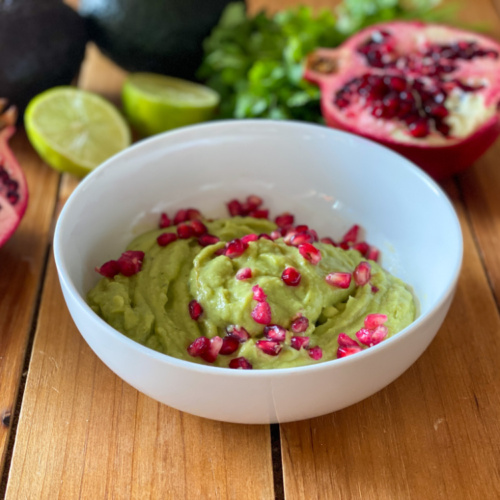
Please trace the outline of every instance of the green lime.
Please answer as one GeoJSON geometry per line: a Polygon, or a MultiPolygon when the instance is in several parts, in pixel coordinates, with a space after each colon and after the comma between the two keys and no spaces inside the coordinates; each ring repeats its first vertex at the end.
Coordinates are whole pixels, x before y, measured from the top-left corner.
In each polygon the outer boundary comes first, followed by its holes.
{"type": "Polygon", "coordinates": [[[110,157],[130,145],[131,139],[130,130],[125,120],[114,106],[103,98],[95,94],[72,87],[63,86],[50,89],[38,95],[31,100],[24,115],[25,128],[30,142],[44,161],[57,170],[83,176],[110,157]]]}
{"type": "Polygon", "coordinates": [[[212,118],[220,100],[218,93],[208,87],[188,81],[172,77],[150,73],[132,73],[127,77],[122,90],[122,98],[124,113],[133,127],[143,136],[148,136],[175,128],[208,120],[212,118]]]}

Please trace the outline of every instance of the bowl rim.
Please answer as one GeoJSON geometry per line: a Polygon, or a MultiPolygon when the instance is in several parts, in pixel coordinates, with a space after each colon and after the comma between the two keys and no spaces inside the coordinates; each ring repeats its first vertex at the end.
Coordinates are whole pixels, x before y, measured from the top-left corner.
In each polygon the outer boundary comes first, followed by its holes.
{"type": "Polygon", "coordinates": [[[398,153],[372,140],[347,132],[312,123],[289,120],[257,119],[228,119],[187,126],[150,137],[135,143],[105,161],[85,177],[67,199],[57,219],[53,241],[53,249],[57,271],[62,286],[66,288],[76,303],[86,314],[90,314],[112,338],[130,348],[138,350],[141,354],[174,367],[201,373],[221,376],[226,375],[241,377],[267,377],[273,374],[277,376],[301,374],[329,369],[360,361],[402,341],[431,317],[454,294],[463,262],[463,236],[458,216],[448,196],[435,180],[405,157],[398,153]],[[409,171],[439,196],[454,222],[453,233],[456,245],[456,257],[450,279],[439,297],[426,313],[420,315],[408,326],[382,342],[370,348],[349,356],[297,367],[277,368],[268,368],[252,370],[231,370],[225,367],[212,366],[177,358],[145,346],[113,328],[94,312],[77,290],[66,267],[63,256],[61,233],[72,207],[79,195],[103,170],[120,161],[122,157],[165,140],[174,141],[178,139],[191,139],[191,135],[203,129],[225,129],[229,127],[232,133],[237,128],[244,128],[250,126],[307,129],[316,132],[321,131],[328,135],[332,134],[365,144],[384,150],[388,154],[397,156],[401,161],[401,167],[409,171]]]}

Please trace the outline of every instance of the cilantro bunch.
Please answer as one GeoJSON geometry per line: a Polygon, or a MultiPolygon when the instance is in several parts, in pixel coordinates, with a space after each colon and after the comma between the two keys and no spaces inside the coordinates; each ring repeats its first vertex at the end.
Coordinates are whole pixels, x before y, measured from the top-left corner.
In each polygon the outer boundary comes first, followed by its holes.
{"type": "Polygon", "coordinates": [[[204,43],[204,59],[197,76],[221,95],[220,118],[248,118],[253,117],[302,120],[314,122],[322,122],[319,105],[320,89],[302,79],[305,57],[317,47],[335,47],[356,31],[371,24],[398,19],[414,18],[429,21],[442,21],[450,17],[451,11],[443,9],[435,9],[438,0],[344,0],[335,13],[326,9],[316,13],[309,7],[301,6],[285,10],[271,16],[262,11],[254,16],[247,15],[244,3],[232,3],[227,6],[218,24],[204,43]]]}

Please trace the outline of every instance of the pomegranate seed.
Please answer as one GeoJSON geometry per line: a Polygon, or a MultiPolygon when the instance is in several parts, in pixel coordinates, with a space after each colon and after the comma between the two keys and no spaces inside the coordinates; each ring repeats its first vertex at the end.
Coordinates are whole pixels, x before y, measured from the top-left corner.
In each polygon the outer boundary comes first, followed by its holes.
{"type": "Polygon", "coordinates": [[[277,325],[269,325],[264,328],[264,336],[268,338],[267,339],[279,342],[281,342],[285,341],[286,337],[286,329],[281,326],[277,325]]]}
{"type": "Polygon", "coordinates": [[[245,358],[243,357],[239,357],[231,360],[229,364],[229,368],[234,369],[252,369],[253,367],[249,361],[245,358]]]}
{"type": "Polygon", "coordinates": [[[196,219],[195,219],[191,221],[191,225],[192,231],[193,232],[195,236],[201,236],[207,233],[207,227],[200,220],[196,219]]]}
{"type": "Polygon", "coordinates": [[[357,286],[362,286],[369,282],[371,278],[371,267],[369,263],[365,261],[363,261],[358,264],[354,270],[353,274],[354,280],[357,286]]]}
{"type": "Polygon", "coordinates": [[[279,342],[267,340],[260,340],[256,342],[256,346],[266,354],[270,355],[271,356],[276,356],[280,353],[282,349],[282,345],[279,342]]]}
{"type": "Polygon", "coordinates": [[[120,267],[117,261],[115,260],[110,260],[102,265],[101,267],[96,267],[95,270],[102,275],[110,279],[114,278],[120,271],[120,267]]]}
{"type": "Polygon", "coordinates": [[[342,358],[359,352],[363,349],[362,348],[358,346],[356,347],[352,346],[348,347],[347,346],[343,346],[338,348],[337,353],[337,358],[342,358]]]}
{"type": "Polygon", "coordinates": [[[183,222],[178,224],[177,229],[177,234],[180,239],[187,239],[194,236],[194,232],[191,226],[183,222]]]}
{"type": "Polygon", "coordinates": [[[358,331],[355,334],[359,341],[363,344],[367,346],[370,346],[372,337],[372,333],[366,328],[363,328],[358,331]]]}
{"type": "Polygon", "coordinates": [[[267,302],[259,302],[252,311],[251,315],[254,321],[260,324],[267,325],[271,323],[271,308],[267,302]]]}
{"type": "Polygon", "coordinates": [[[267,296],[259,285],[255,285],[252,287],[253,295],[253,300],[257,301],[258,302],[265,302],[267,298],[267,296]]]}
{"type": "Polygon", "coordinates": [[[227,207],[230,215],[233,216],[239,216],[243,215],[243,209],[242,205],[238,200],[234,199],[227,203],[227,207]]]}
{"type": "Polygon", "coordinates": [[[383,314],[368,314],[364,320],[364,324],[367,329],[371,330],[383,324],[387,321],[387,315],[383,314]]]}
{"type": "Polygon", "coordinates": [[[372,284],[371,289],[372,293],[377,293],[379,290],[379,288],[373,285],[372,284]]]}
{"type": "Polygon", "coordinates": [[[351,248],[352,244],[353,243],[345,242],[340,242],[338,246],[339,247],[344,250],[349,250],[351,248]]]}
{"type": "Polygon", "coordinates": [[[295,229],[298,233],[303,232],[305,232],[309,230],[309,227],[306,225],[299,225],[295,227],[295,229]]]}
{"type": "Polygon", "coordinates": [[[257,210],[252,210],[249,212],[249,216],[254,218],[263,219],[268,219],[269,215],[269,210],[261,209],[255,209],[257,210]]]}
{"type": "Polygon", "coordinates": [[[325,278],[325,280],[329,285],[344,289],[350,288],[351,280],[352,276],[350,273],[342,272],[335,272],[328,274],[325,278]]]}
{"type": "Polygon", "coordinates": [[[365,256],[365,258],[368,251],[369,251],[370,247],[367,242],[357,242],[359,243],[355,243],[352,247],[355,251],[356,250],[361,253],[361,255],[365,256]]]}
{"type": "Polygon", "coordinates": [[[222,341],[222,343],[219,354],[223,355],[228,355],[232,354],[239,348],[240,344],[239,339],[230,335],[229,336],[225,336],[222,341]]]}
{"type": "Polygon", "coordinates": [[[186,220],[195,221],[193,220],[198,220],[201,218],[201,214],[199,210],[192,208],[188,208],[186,211],[186,220]]]}
{"type": "Polygon", "coordinates": [[[280,215],[275,218],[275,222],[278,227],[281,227],[293,225],[294,221],[294,216],[287,212],[280,215]]]}
{"type": "Polygon", "coordinates": [[[236,279],[239,280],[244,280],[248,279],[252,277],[252,270],[249,268],[242,268],[238,270],[236,274],[236,279]]]}
{"type": "Polygon", "coordinates": [[[281,276],[281,278],[286,285],[295,287],[299,285],[301,280],[301,275],[295,268],[291,267],[286,267],[281,276]]]}
{"type": "Polygon", "coordinates": [[[173,233],[162,233],[157,237],[157,241],[158,245],[163,247],[166,246],[174,241],[178,240],[177,234],[173,233]]]}
{"type": "Polygon", "coordinates": [[[225,251],[225,248],[220,248],[214,252],[214,256],[219,256],[224,255],[225,251]]]}
{"type": "Polygon", "coordinates": [[[242,255],[248,246],[248,244],[243,242],[239,239],[234,239],[226,244],[224,255],[230,258],[236,258],[242,255]]]}
{"type": "Polygon", "coordinates": [[[238,339],[240,343],[244,343],[246,341],[250,338],[250,336],[245,328],[240,326],[234,325],[229,325],[226,329],[227,335],[233,336],[234,337],[238,339]]]}
{"type": "Polygon", "coordinates": [[[216,243],[220,241],[220,239],[216,236],[209,234],[204,234],[198,238],[198,243],[203,247],[205,247],[216,243]]]}
{"type": "Polygon", "coordinates": [[[181,210],[178,210],[174,217],[173,223],[176,225],[180,223],[184,222],[188,220],[188,214],[187,210],[183,209],[179,209],[181,210]]]}
{"type": "Polygon", "coordinates": [[[159,228],[165,228],[169,227],[172,223],[171,219],[170,219],[166,213],[161,213],[159,225],[159,228]]]}
{"type": "Polygon", "coordinates": [[[273,240],[275,240],[281,237],[282,236],[280,232],[277,230],[275,230],[270,233],[270,238],[273,240]]]}
{"type": "Polygon", "coordinates": [[[291,347],[297,350],[299,350],[302,348],[306,349],[308,347],[310,339],[306,336],[292,336],[291,339],[291,347]]]}
{"type": "Polygon", "coordinates": [[[200,356],[202,354],[206,352],[210,345],[210,341],[207,337],[203,336],[193,341],[188,347],[187,350],[190,355],[194,357],[200,356]]]}
{"type": "Polygon", "coordinates": [[[255,210],[262,205],[263,201],[259,196],[253,195],[249,195],[247,198],[246,203],[250,210],[255,210]]]}
{"type": "Polygon", "coordinates": [[[344,333],[340,333],[337,340],[338,341],[338,345],[342,347],[359,347],[356,341],[344,333]]]}
{"type": "Polygon", "coordinates": [[[121,274],[128,277],[133,275],[137,273],[141,270],[144,257],[144,252],[140,251],[125,251],[120,257],[117,261],[121,274]]]}
{"type": "Polygon", "coordinates": [[[258,238],[261,239],[266,239],[272,241],[273,241],[273,240],[270,235],[264,233],[260,233],[262,234],[259,234],[258,238]]]}
{"type": "Polygon", "coordinates": [[[329,237],[323,237],[325,238],[321,238],[320,242],[325,244],[329,244],[336,247],[337,245],[333,239],[329,237]]]}
{"type": "Polygon", "coordinates": [[[254,241],[258,240],[259,237],[256,234],[252,233],[242,237],[241,240],[242,241],[244,245],[254,241]]]}
{"type": "Polygon", "coordinates": [[[319,346],[316,346],[309,349],[309,355],[313,360],[317,360],[321,359],[323,355],[323,351],[322,350],[319,346]]]}
{"type": "Polygon", "coordinates": [[[376,247],[372,246],[370,246],[369,250],[366,255],[366,258],[370,260],[377,262],[379,257],[379,251],[376,247]]]}
{"type": "Polygon", "coordinates": [[[206,351],[200,354],[200,357],[207,362],[212,363],[215,361],[221,349],[223,342],[222,337],[216,336],[210,339],[210,343],[206,351]]]}
{"type": "Polygon", "coordinates": [[[360,226],[356,224],[355,224],[345,233],[342,239],[343,244],[344,243],[355,243],[357,240],[359,234],[360,226]]]}
{"type": "Polygon", "coordinates": [[[290,240],[290,244],[297,247],[300,245],[307,243],[312,244],[315,240],[313,235],[309,233],[299,233],[294,235],[293,235],[290,240]]]}
{"type": "Polygon", "coordinates": [[[306,244],[299,245],[298,249],[300,254],[307,260],[314,265],[318,264],[321,259],[321,252],[315,247],[308,243],[304,243],[306,244]]]}
{"type": "Polygon", "coordinates": [[[189,303],[188,307],[190,316],[193,320],[197,321],[202,314],[203,313],[203,309],[201,305],[195,300],[193,300],[189,303]]]}
{"type": "Polygon", "coordinates": [[[381,341],[385,339],[388,333],[388,328],[384,325],[379,325],[373,330],[372,335],[371,344],[372,346],[377,344],[381,342],[381,341]]]}
{"type": "Polygon", "coordinates": [[[291,328],[291,330],[295,333],[301,333],[305,332],[308,328],[309,326],[309,322],[308,318],[303,316],[299,316],[299,317],[292,321],[291,328]]]}

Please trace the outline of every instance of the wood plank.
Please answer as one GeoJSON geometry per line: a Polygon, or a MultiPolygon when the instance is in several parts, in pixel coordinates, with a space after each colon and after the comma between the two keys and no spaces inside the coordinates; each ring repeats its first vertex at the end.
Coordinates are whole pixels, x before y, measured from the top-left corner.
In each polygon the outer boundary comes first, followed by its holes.
{"type": "Polygon", "coordinates": [[[464,232],[465,258],[456,296],[444,325],[427,351],[403,376],[378,394],[354,406],[321,418],[281,426],[285,492],[287,498],[408,499],[412,498],[453,499],[500,498],[500,371],[497,366],[500,355],[500,320],[457,191],[453,185],[447,184],[448,190],[458,211],[464,232]]]}
{"type": "Polygon", "coordinates": [[[27,211],[16,233],[0,250],[0,337],[0,473],[3,469],[18,389],[21,379],[28,341],[30,337],[33,313],[36,305],[49,237],[49,233],[57,190],[59,175],[42,163],[34,153],[22,131],[18,131],[11,141],[12,149],[26,174],[30,196],[27,211]]]}

